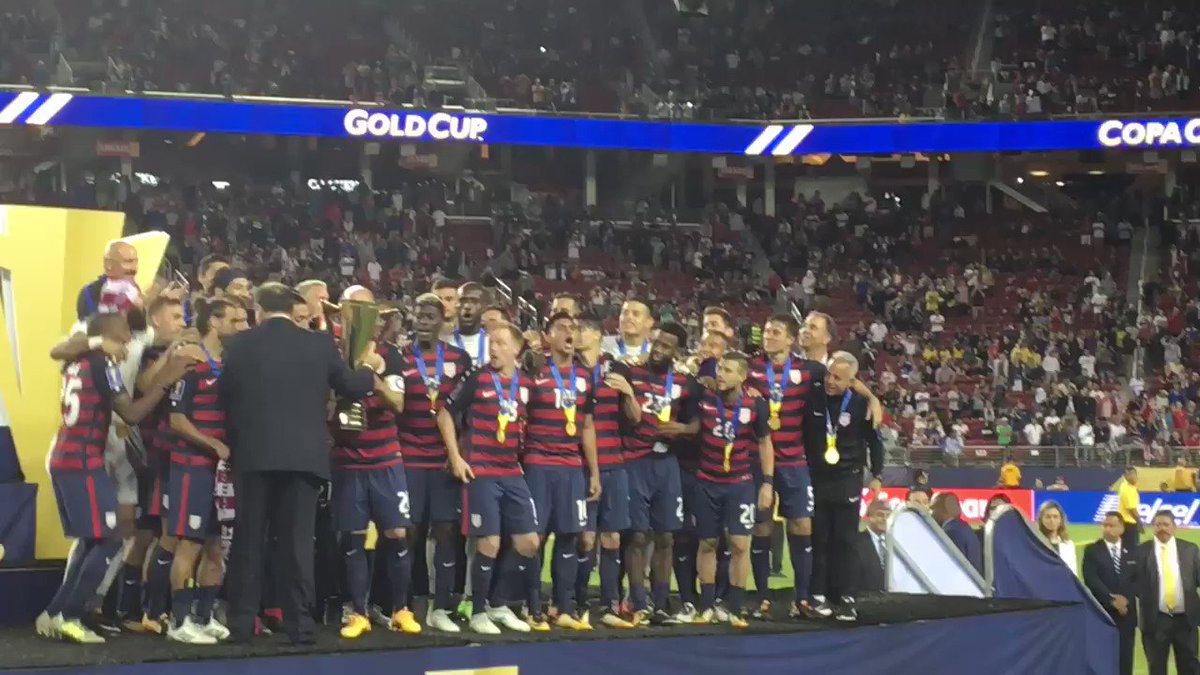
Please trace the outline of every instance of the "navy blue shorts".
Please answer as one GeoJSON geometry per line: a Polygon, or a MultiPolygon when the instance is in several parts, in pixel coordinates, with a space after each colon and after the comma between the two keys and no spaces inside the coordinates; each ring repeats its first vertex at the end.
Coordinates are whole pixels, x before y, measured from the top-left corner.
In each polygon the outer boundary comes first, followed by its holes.
{"type": "Polygon", "coordinates": [[[464,491],[464,507],[465,533],[470,536],[485,537],[489,536],[530,534],[539,532],[536,508],[524,476],[489,476],[477,477],[468,483],[464,491]]]}
{"type": "Polygon", "coordinates": [[[52,485],[64,533],[67,537],[83,539],[103,539],[112,534],[117,525],[117,501],[115,483],[104,469],[84,470],[62,469],[50,471],[52,485]]]}
{"type": "Polygon", "coordinates": [[[684,511],[680,471],[677,459],[672,455],[658,457],[650,456],[626,462],[630,489],[630,529],[637,532],[675,532],[683,527],[684,511]]]}
{"type": "Polygon", "coordinates": [[[214,466],[196,466],[174,463],[170,467],[170,477],[164,516],[167,520],[167,531],[172,535],[183,539],[202,540],[218,537],[221,533],[220,524],[216,516],[214,493],[216,479],[214,466]]]}
{"type": "Polygon", "coordinates": [[[779,504],[779,513],[784,519],[812,518],[814,506],[814,498],[811,477],[807,466],[776,466],[774,477],[774,488],[779,504]]]}
{"type": "Polygon", "coordinates": [[[587,484],[585,471],[582,467],[554,466],[532,464],[525,467],[525,480],[534,502],[540,534],[575,534],[583,531],[588,521],[587,484]]]}
{"type": "Polygon", "coordinates": [[[163,501],[169,481],[169,461],[153,461],[149,467],[137,472],[138,488],[137,519],[137,529],[159,533],[161,529],[161,519],[163,511],[163,501]]]}
{"type": "Polygon", "coordinates": [[[612,468],[602,469],[600,473],[602,493],[598,501],[588,503],[588,522],[585,530],[592,532],[621,532],[630,529],[630,492],[628,474],[624,466],[619,465],[612,468]]]}
{"type": "Polygon", "coordinates": [[[755,523],[756,499],[756,491],[752,479],[736,483],[718,483],[702,479],[696,481],[694,512],[697,536],[703,539],[717,539],[727,530],[730,536],[750,535],[755,523]]]}
{"type": "Polygon", "coordinates": [[[461,518],[462,496],[462,484],[443,468],[425,468],[405,467],[405,473],[409,491],[412,523],[423,525],[459,522],[461,518]]]}
{"type": "Polygon", "coordinates": [[[368,530],[368,524],[373,521],[381,533],[410,526],[410,498],[403,465],[397,464],[389,467],[356,469],[334,468],[332,475],[332,496],[335,527],[341,532],[362,532],[368,530]]]}

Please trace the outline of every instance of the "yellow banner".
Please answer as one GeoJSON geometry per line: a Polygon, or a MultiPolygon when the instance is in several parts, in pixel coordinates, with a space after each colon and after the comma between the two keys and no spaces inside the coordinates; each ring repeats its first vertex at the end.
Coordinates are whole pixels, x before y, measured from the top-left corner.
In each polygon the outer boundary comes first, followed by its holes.
{"type": "Polygon", "coordinates": [[[440,670],[436,671],[426,671],[424,675],[519,675],[519,670],[517,666],[507,666],[503,667],[495,667],[475,669],[440,670]]]}
{"type": "MultiPolygon", "coordinates": [[[[121,236],[125,216],[121,213],[57,208],[0,205],[0,406],[5,407],[0,416],[9,418],[19,463],[29,482],[39,485],[38,498],[36,556],[41,559],[66,557],[68,547],[62,532],[54,498],[45,467],[46,456],[60,423],[60,367],[47,354],[76,321],[76,300],[82,287],[101,275],[103,256],[107,243],[121,236]]],[[[140,271],[149,275],[144,284],[139,273],[139,284],[148,289],[165,250],[167,235],[159,233],[132,242],[139,250],[140,271]]]]}

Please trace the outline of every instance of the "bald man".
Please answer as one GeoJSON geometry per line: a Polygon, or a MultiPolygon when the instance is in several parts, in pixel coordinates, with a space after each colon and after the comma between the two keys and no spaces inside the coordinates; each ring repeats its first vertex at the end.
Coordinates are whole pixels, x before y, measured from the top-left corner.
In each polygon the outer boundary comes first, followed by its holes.
{"type": "Polygon", "coordinates": [[[103,260],[103,274],[94,281],[84,286],[79,294],[76,305],[78,321],[82,321],[99,311],[101,292],[106,283],[110,281],[133,281],[138,271],[138,252],[134,246],[122,240],[113,240],[105,249],[103,260]]]}
{"type": "Polygon", "coordinates": [[[979,538],[962,516],[961,507],[958,497],[953,492],[940,492],[933,498],[930,509],[931,515],[971,565],[981,574],[983,573],[983,562],[982,547],[979,538]]]}

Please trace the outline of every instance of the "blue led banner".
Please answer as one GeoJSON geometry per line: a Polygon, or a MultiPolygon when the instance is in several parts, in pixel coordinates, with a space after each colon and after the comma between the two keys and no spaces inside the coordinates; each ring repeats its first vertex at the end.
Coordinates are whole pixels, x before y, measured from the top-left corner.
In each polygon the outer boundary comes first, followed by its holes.
{"type": "Polygon", "coordinates": [[[1005,122],[790,124],[740,125],[540,116],[535,114],[509,114],[370,109],[313,104],[160,98],[114,97],[26,92],[0,92],[0,125],[97,127],[219,133],[436,141],[765,156],[805,154],[867,154],[1073,150],[1200,146],[1200,119],[1084,120],[1005,122]]]}

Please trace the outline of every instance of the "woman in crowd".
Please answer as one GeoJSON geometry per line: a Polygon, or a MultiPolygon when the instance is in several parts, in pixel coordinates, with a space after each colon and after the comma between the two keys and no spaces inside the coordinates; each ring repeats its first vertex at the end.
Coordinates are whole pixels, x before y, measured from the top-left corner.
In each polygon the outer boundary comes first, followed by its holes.
{"type": "Polygon", "coordinates": [[[1040,533],[1047,539],[1051,546],[1074,574],[1078,575],[1075,543],[1070,540],[1067,529],[1067,524],[1063,510],[1057,502],[1049,501],[1040,508],[1037,519],[1037,526],[1040,533]]]}

